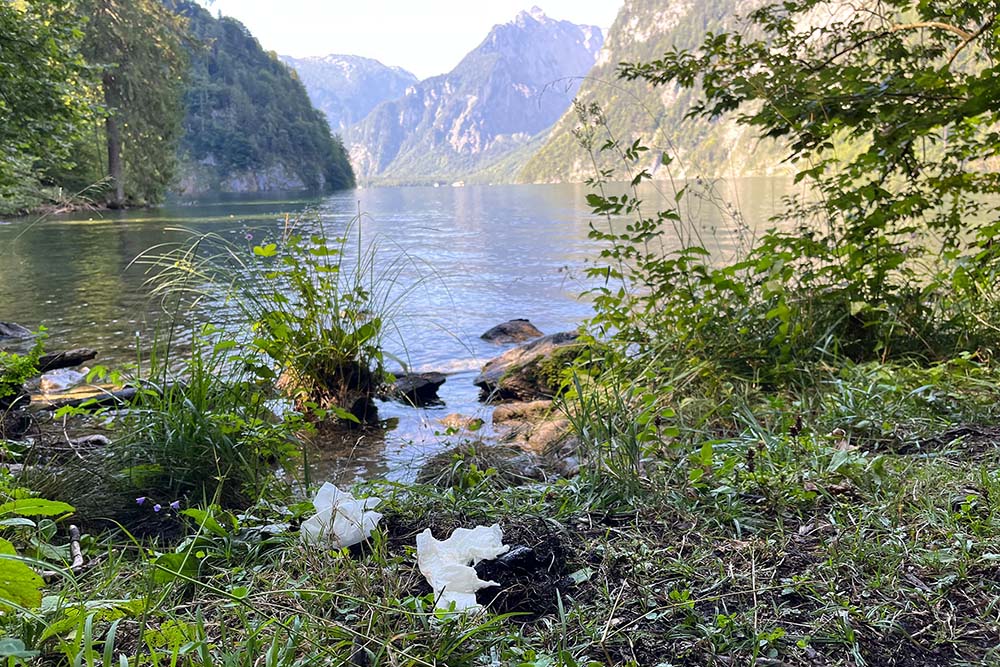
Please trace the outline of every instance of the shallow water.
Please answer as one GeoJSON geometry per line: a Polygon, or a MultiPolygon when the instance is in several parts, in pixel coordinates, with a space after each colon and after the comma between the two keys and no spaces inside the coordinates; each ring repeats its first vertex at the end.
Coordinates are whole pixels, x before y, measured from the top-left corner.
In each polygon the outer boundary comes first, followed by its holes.
{"type": "MultiPolygon", "coordinates": [[[[339,234],[360,211],[362,240],[378,242],[380,262],[401,261],[402,270],[394,287],[402,296],[386,347],[415,370],[438,370],[450,374],[440,393],[444,406],[418,410],[395,404],[382,404],[379,414],[397,424],[387,434],[313,452],[309,457],[313,477],[346,481],[375,474],[409,480],[423,459],[447,446],[439,419],[454,412],[484,418],[489,426],[490,409],[480,404],[472,381],[481,366],[504,349],[478,339],[484,330],[510,318],[527,317],[546,334],[575,328],[592,312],[587,300],[579,295],[589,286],[583,275],[587,261],[595,258],[600,248],[586,236],[593,218],[585,200],[587,189],[581,185],[527,185],[513,186],[370,188],[313,198],[300,196],[232,197],[173,203],[158,209],[0,221],[0,320],[48,328],[49,350],[88,346],[100,350],[99,363],[113,367],[133,362],[149,342],[164,313],[157,300],[150,298],[145,268],[131,261],[150,247],[182,241],[191,232],[213,232],[243,244],[248,233],[256,239],[278,234],[288,215],[329,235],[339,234]]],[[[763,227],[788,187],[777,179],[744,179],[721,189],[720,197],[736,206],[750,229],[763,227]]],[[[716,199],[693,200],[686,211],[707,245],[724,254],[739,244],[733,221],[716,199]]],[[[671,191],[647,191],[648,209],[673,198],[671,191]]],[[[207,308],[190,314],[196,320],[212,320],[219,313],[207,308]]]]}

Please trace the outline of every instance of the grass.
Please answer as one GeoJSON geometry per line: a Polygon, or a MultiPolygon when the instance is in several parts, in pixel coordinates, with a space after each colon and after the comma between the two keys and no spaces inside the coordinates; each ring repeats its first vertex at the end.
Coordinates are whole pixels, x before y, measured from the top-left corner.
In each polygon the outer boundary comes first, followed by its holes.
{"type": "Polygon", "coordinates": [[[175,524],[178,540],[131,541],[123,532],[102,533],[89,540],[88,559],[97,563],[77,577],[53,581],[46,591],[59,605],[3,621],[8,636],[22,637],[43,663],[115,664],[210,665],[941,665],[1000,664],[995,638],[1000,625],[1000,430],[996,423],[996,370],[989,364],[967,361],[926,369],[871,364],[829,372],[811,385],[776,394],[747,386],[733,392],[727,405],[704,411],[706,400],[679,400],[678,421],[700,425],[641,443],[644,462],[637,486],[622,485],[592,456],[578,479],[516,485],[485,468],[455,466],[444,487],[371,482],[356,491],[385,498],[385,518],[369,544],[353,550],[333,551],[303,547],[293,529],[304,507],[263,499],[240,515],[209,509],[217,524],[177,512],[158,519],[175,524]],[[414,537],[425,526],[444,537],[455,527],[497,522],[504,528],[507,543],[533,547],[545,566],[507,582],[484,616],[435,617],[431,591],[415,567],[414,537]],[[163,554],[194,554],[197,566],[164,575],[179,564],[163,554]]]}

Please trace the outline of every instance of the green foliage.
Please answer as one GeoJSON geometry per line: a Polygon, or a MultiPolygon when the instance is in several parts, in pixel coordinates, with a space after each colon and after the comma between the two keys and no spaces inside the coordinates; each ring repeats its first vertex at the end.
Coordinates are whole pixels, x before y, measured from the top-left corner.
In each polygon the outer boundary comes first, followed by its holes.
{"type": "Polygon", "coordinates": [[[44,350],[44,334],[42,330],[37,336],[35,343],[30,351],[24,354],[20,354],[0,350],[0,400],[19,393],[24,383],[38,374],[37,366],[38,361],[44,350]]]}
{"type": "Polygon", "coordinates": [[[354,219],[340,237],[329,238],[321,224],[313,225],[307,220],[294,223],[288,220],[279,238],[242,248],[216,235],[197,236],[172,252],[143,259],[162,269],[155,279],[157,292],[231,300],[242,316],[236,326],[245,332],[249,322],[252,335],[233,333],[234,337],[262,358],[252,366],[258,378],[294,400],[300,410],[322,418],[328,412],[341,421],[357,424],[377,419],[373,399],[385,379],[382,339],[391,316],[412,285],[397,291],[397,281],[406,256],[377,260],[377,243],[363,243],[359,219],[354,219]]]}
{"type": "Polygon", "coordinates": [[[18,211],[37,203],[39,183],[44,171],[68,163],[73,142],[81,133],[92,113],[87,94],[89,75],[80,52],[82,37],[82,22],[73,14],[73,3],[62,0],[17,0],[0,3],[0,147],[0,212],[18,211]]]}
{"type": "Polygon", "coordinates": [[[104,130],[97,136],[107,148],[106,174],[111,180],[112,189],[107,202],[112,205],[156,203],[162,199],[175,174],[183,111],[181,96],[183,79],[188,64],[182,46],[184,23],[165,8],[159,0],[78,0],[78,10],[86,19],[83,52],[88,62],[99,71],[104,105],[104,130]]]}
{"type": "MultiPolygon", "coordinates": [[[[368,280],[375,267],[370,264],[353,267],[345,263],[346,237],[329,241],[322,233],[307,235],[293,232],[282,238],[280,253],[276,244],[253,247],[261,263],[272,269],[264,277],[285,289],[275,289],[251,305],[256,336],[253,344],[289,373],[292,392],[300,395],[300,403],[315,402],[320,408],[336,410],[341,418],[370,419],[370,405],[357,406],[355,401],[369,399],[383,381],[384,373],[381,340],[384,324],[381,305],[368,280]]],[[[374,251],[358,261],[374,262],[374,251]]]]}
{"type": "Polygon", "coordinates": [[[983,102],[991,85],[986,61],[998,47],[982,4],[959,3],[946,11],[931,2],[915,7],[902,1],[880,4],[881,13],[846,10],[809,31],[816,2],[787,3],[753,12],[756,28],[767,36],[759,41],[738,33],[709,34],[699,51],[672,50],[658,62],[622,66],[622,76],[659,85],[704,86],[703,100],[690,114],[713,118],[739,107],[739,120],[767,135],[786,139],[790,156],[800,168],[797,178],[813,185],[811,199],[791,199],[780,224],[727,264],[709,256],[694,226],[684,219],[680,204],[695,185],[676,191],[677,206],[649,215],[636,188],[651,177],[642,143],[623,143],[599,107],[578,105],[581,124],[576,137],[594,154],[615,155],[632,187],[623,194],[608,194],[604,184],[618,174],[602,168],[587,201],[606,221],[590,235],[605,244],[602,264],[590,273],[607,281],[595,293],[597,333],[611,335],[618,360],[626,366],[659,365],[662,373],[707,359],[739,378],[781,386],[809,371],[809,364],[911,358],[940,361],[961,352],[992,354],[998,343],[998,261],[994,240],[1000,178],[987,161],[1000,151],[996,102],[983,102]],[[842,160],[838,147],[846,140],[865,149],[842,160]],[[911,25],[904,10],[915,12],[920,20],[911,25]]]}
{"type": "Polygon", "coordinates": [[[169,353],[169,344],[161,343],[145,366],[149,378],[142,380],[131,409],[118,418],[121,437],[114,442],[115,462],[127,486],[127,496],[161,498],[164,505],[170,500],[206,501],[215,498],[225,506],[246,506],[272,482],[272,468],[289,456],[289,434],[294,430],[296,415],[292,414],[284,421],[276,417],[268,406],[268,393],[259,386],[252,362],[210,326],[195,335],[190,351],[179,364],[169,353]]]}
{"type": "Polygon", "coordinates": [[[215,183],[276,169],[296,178],[309,189],[337,189],[354,187],[354,177],[346,152],[339,138],[333,137],[324,116],[313,108],[300,81],[273,53],[266,52],[244,26],[232,18],[213,18],[209,12],[194,2],[172,0],[164,4],[187,19],[190,37],[191,71],[184,96],[186,111],[181,148],[185,161],[197,166],[192,173],[210,172],[207,176],[215,183]]]}
{"type": "Polygon", "coordinates": [[[37,608],[41,603],[41,590],[43,583],[41,577],[25,563],[18,560],[16,550],[10,541],[0,537],[0,605],[5,606],[12,604],[28,609],[37,608]]]}
{"type": "MultiPolygon", "coordinates": [[[[683,273],[694,273],[695,288],[685,300],[722,308],[715,318],[724,327],[733,327],[764,354],[744,346],[751,366],[775,360],[786,364],[827,354],[859,360],[911,355],[940,360],[956,351],[995,346],[997,259],[995,242],[1000,174],[993,167],[1000,152],[1000,106],[993,91],[993,69],[988,65],[1000,49],[1000,39],[991,27],[1000,6],[993,2],[917,3],[903,0],[881,3],[875,12],[846,9],[830,17],[816,10],[821,3],[811,0],[764,7],[750,14],[762,40],[733,33],[708,34],[699,51],[672,50],[655,63],[622,65],[623,77],[690,88],[700,82],[705,93],[689,114],[711,118],[738,111],[738,120],[765,135],[782,139],[799,170],[796,179],[814,186],[809,199],[791,199],[782,230],[769,232],[743,262],[721,269],[678,265],[683,273]],[[841,149],[845,141],[860,148],[847,157],[841,149]]],[[[664,275],[653,275],[670,262],[638,269],[659,288],[665,287],[664,275]]]]}
{"type": "MultiPolygon", "coordinates": [[[[5,538],[0,538],[0,608],[33,609],[38,607],[42,600],[41,590],[44,583],[42,579],[28,563],[19,556],[12,542],[5,538]]],[[[9,488],[9,479],[3,479],[0,483],[4,493],[10,500],[0,505],[0,527],[6,530],[25,526],[34,528],[35,524],[25,517],[46,517],[68,515],[74,511],[73,507],[65,503],[30,497],[27,489],[9,488]]]]}

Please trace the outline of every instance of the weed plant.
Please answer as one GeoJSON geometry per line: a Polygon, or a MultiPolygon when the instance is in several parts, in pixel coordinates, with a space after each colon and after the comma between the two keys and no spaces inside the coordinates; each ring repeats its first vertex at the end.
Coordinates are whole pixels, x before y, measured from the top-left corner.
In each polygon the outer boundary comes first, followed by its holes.
{"type": "Polygon", "coordinates": [[[322,223],[308,219],[294,221],[287,217],[278,237],[255,243],[250,233],[246,247],[213,234],[193,236],[187,243],[163,253],[163,247],[146,254],[140,261],[150,264],[156,272],[153,282],[155,293],[205,299],[231,307],[237,312],[230,333],[234,341],[261,356],[253,370],[261,381],[277,387],[303,411],[317,417],[332,416],[343,424],[369,423],[377,419],[373,398],[386,378],[383,339],[402,300],[413,285],[402,286],[399,279],[407,257],[402,253],[388,260],[379,255],[377,242],[363,243],[360,215],[338,236],[329,238],[322,223]]]}

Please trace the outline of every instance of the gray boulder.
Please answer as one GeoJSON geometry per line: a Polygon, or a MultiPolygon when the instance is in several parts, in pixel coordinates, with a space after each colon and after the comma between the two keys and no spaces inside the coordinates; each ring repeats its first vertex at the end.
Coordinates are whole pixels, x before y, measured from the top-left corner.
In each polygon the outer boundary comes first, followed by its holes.
{"type": "Polygon", "coordinates": [[[528,320],[519,318],[510,320],[493,327],[481,335],[481,339],[497,344],[519,343],[528,341],[545,335],[528,320]]]}

